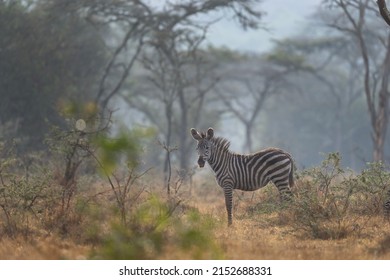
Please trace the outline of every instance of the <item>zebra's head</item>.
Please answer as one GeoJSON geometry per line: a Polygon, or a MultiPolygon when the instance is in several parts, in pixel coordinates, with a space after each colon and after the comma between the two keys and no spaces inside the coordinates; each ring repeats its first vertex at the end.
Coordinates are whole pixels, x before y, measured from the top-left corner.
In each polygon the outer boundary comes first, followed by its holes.
{"type": "Polygon", "coordinates": [[[197,139],[197,149],[199,157],[198,160],[198,164],[200,168],[204,167],[206,161],[208,161],[210,157],[211,149],[211,143],[210,139],[213,137],[214,133],[213,128],[209,128],[206,133],[199,133],[196,129],[192,128],[191,131],[192,136],[196,141],[197,139]]]}

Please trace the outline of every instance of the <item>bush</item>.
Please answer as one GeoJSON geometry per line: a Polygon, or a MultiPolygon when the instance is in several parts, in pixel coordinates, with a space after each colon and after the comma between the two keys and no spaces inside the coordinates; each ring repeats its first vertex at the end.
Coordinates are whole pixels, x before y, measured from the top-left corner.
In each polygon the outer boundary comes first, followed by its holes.
{"type": "Polygon", "coordinates": [[[292,213],[294,221],[294,228],[300,231],[307,233],[314,238],[325,239],[336,239],[343,238],[352,233],[356,233],[357,225],[357,220],[350,215],[353,213],[352,205],[356,195],[360,191],[352,172],[348,172],[341,168],[341,156],[337,153],[330,153],[320,166],[304,171],[301,175],[302,179],[296,183],[296,198],[293,203],[292,208],[292,213]]]}
{"type": "Polygon", "coordinates": [[[173,215],[178,203],[163,202],[153,195],[148,200],[140,205],[132,214],[129,221],[126,225],[118,222],[113,223],[110,230],[103,239],[102,245],[93,252],[91,258],[98,259],[155,259],[167,257],[172,258],[172,251],[175,254],[183,254],[189,258],[201,259],[202,258],[221,258],[221,251],[214,241],[213,235],[213,231],[215,224],[211,218],[204,217],[198,212],[193,210],[183,216],[173,215]]]}
{"type": "Polygon", "coordinates": [[[362,171],[358,176],[349,182],[350,183],[355,185],[356,193],[354,197],[353,203],[354,203],[353,207],[355,212],[359,214],[370,215],[377,215],[383,213],[383,205],[387,198],[387,193],[390,189],[390,173],[385,169],[389,170],[383,163],[379,162],[375,163],[368,163],[367,168],[362,171]]]}
{"type": "Polygon", "coordinates": [[[44,200],[46,199],[48,187],[48,177],[46,171],[34,165],[23,171],[23,163],[15,157],[12,151],[12,147],[4,147],[4,144],[0,149],[1,156],[0,161],[0,206],[2,213],[0,224],[1,224],[3,233],[10,237],[14,237],[22,233],[27,238],[29,234],[35,228],[43,216],[44,209],[44,200]]]}
{"type": "Polygon", "coordinates": [[[292,207],[292,211],[295,229],[302,231],[315,238],[326,239],[337,239],[346,237],[352,234],[359,234],[364,227],[367,221],[374,215],[378,215],[383,213],[383,204],[386,198],[386,193],[390,186],[390,175],[383,163],[371,163],[367,164],[367,168],[357,175],[351,171],[346,170],[341,167],[341,157],[338,153],[327,154],[327,156],[320,166],[302,172],[300,176],[302,179],[297,182],[296,186],[296,198],[292,207]]]}

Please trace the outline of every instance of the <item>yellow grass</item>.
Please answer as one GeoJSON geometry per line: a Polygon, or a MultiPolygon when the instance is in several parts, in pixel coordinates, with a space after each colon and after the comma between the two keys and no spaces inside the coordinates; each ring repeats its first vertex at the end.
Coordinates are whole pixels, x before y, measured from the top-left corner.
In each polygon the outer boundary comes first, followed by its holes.
{"type": "MultiPolygon", "coordinates": [[[[179,217],[184,216],[189,209],[197,209],[202,215],[211,217],[217,221],[214,233],[215,244],[220,248],[221,258],[226,259],[270,259],[274,260],[285,259],[303,260],[320,259],[332,260],[337,259],[390,259],[390,223],[379,216],[367,217],[358,217],[352,222],[356,224],[356,231],[349,234],[344,238],[336,240],[326,240],[314,239],[308,234],[294,227],[287,209],[279,212],[261,213],[249,212],[254,206],[264,200],[264,190],[259,190],[255,194],[251,193],[242,194],[238,191],[234,195],[234,218],[232,227],[227,227],[226,214],[223,193],[212,180],[207,183],[202,183],[198,181],[191,187],[184,185],[180,191],[182,202],[179,217]]],[[[47,236],[17,237],[13,239],[5,237],[0,238],[0,259],[86,259],[91,257],[91,252],[99,245],[77,240],[76,235],[64,238],[52,234],[47,236]]],[[[193,253],[180,250],[170,243],[164,252],[155,258],[164,259],[193,259],[193,253]]],[[[210,258],[210,255],[205,254],[200,258],[210,258]]]]}
{"type": "Polygon", "coordinates": [[[0,259],[5,260],[54,260],[71,259],[73,260],[86,259],[92,247],[84,245],[76,244],[70,240],[66,240],[56,237],[47,237],[45,238],[39,238],[35,240],[31,240],[27,241],[22,238],[13,239],[7,238],[3,238],[0,242],[0,259]]]}
{"type": "Polygon", "coordinates": [[[295,229],[291,226],[291,222],[287,220],[289,213],[280,214],[276,213],[269,214],[247,215],[246,210],[252,205],[261,202],[261,194],[262,190],[258,190],[254,198],[252,193],[247,193],[243,195],[239,192],[234,193],[236,198],[234,223],[232,227],[226,227],[226,216],[223,195],[220,191],[219,197],[211,196],[205,201],[198,198],[193,203],[204,213],[208,213],[220,220],[222,225],[216,230],[216,237],[223,250],[226,259],[267,259],[278,260],[283,259],[306,260],[318,259],[337,260],[346,259],[350,260],[361,259],[390,259],[390,222],[386,221],[381,217],[364,217],[360,219],[361,227],[357,233],[338,240],[324,240],[314,239],[295,229]],[[209,201],[210,197],[215,201],[209,201]]]}
{"type": "MultiPolygon", "coordinates": [[[[252,222],[248,221],[238,221],[233,228],[218,233],[219,242],[224,247],[226,259],[296,259],[300,260],[319,259],[390,259],[390,240],[383,242],[386,236],[384,230],[375,236],[371,235],[363,238],[349,237],[339,240],[317,240],[300,238],[285,232],[289,227],[271,226],[267,228],[260,227],[252,222]]],[[[387,232],[390,227],[387,226],[387,232]]]]}

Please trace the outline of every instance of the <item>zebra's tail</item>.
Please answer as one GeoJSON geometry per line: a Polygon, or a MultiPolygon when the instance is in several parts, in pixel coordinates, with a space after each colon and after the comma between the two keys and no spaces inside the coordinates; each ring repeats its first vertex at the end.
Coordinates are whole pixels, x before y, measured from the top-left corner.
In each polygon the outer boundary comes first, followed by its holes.
{"type": "Polygon", "coordinates": [[[291,162],[291,170],[289,176],[289,185],[291,189],[293,189],[295,184],[294,181],[294,165],[292,161],[291,162]]]}

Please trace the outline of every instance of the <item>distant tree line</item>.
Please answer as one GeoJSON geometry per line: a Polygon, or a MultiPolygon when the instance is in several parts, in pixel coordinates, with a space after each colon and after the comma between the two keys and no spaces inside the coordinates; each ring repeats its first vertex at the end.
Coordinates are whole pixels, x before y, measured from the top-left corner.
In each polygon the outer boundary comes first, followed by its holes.
{"type": "Polygon", "coordinates": [[[130,128],[139,125],[155,128],[159,143],[168,149],[163,149],[153,142],[145,155],[145,160],[167,172],[171,159],[181,174],[185,174],[191,167],[195,154],[189,132],[190,127],[205,129],[213,125],[219,135],[227,130],[236,132],[232,142],[239,144],[240,152],[251,152],[266,146],[277,146],[289,150],[301,166],[315,164],[321,160],[320,152],[340,151],[350,167],[359,168],[367,161],[388,161],[388,87],[390,50],[388,33],[374,3],[367,0],[341,1],[324,1],[313,19],[317,24],[303,34],[275,42],[274,47],[267,53],[242,53],[223,47],[204,46],[211,27],[220,17],[231,17],[245,30],[262,27],[263,14],[257,0],[187,0],[156,3],[140,0],[115,1],[93,0],[70,1],[62,0],[38,0],[34,1],[2,0],[0,6],[0,141],[16,140],[20,153],[45,149],[44,139],[52,124],[59,126],[68,118],[86,118],[96,111],[103,117],[109,115],[120,116],[119,122],[130,128]]]}
{"type": "Polygon", "coordinates": [[[105,61],[105,49],[100,39],[89,25],[76,14],[66,13],[43,1],[34,1],[27,5],[28,1],[0,1],[0,138],[16,139],[20,142],[18,146],[23,150],[41,149],[45,133],[47,133],[49,124],[59,124],[63,121],[60,112],[63,104],[72,100],[80,102],[87,100],[93,96],[100,70],[105,61]]]}
{"type": "MultiPolygon", "coordinates": [[[[42,141],[50,124],[60,124],[66,114],[72,113],[81,116],[84,107],[79,105],[91,101],[98,108],[102,116],[116,106],[114,100],[119,97],[132,107],[140,108],[148,118],[148,125],[157,126],[160,136],[168,146],[178,145],[186,148],[180,149],[179,158],[180,164],[183,169],[188,166],[188,153],[189,143],[186,131],[193,119],[190,115],[195,111],[201,112],[205,96],[215,84],[216,78],[212,78],[211,70],[205,72],[208,57],[201,49],[200,45],[205,39],[208,27],[223,13],[232,17],[244,28],[257,28],[262,14],[254,8],[255,0],[223,0],[166,2],[154,6],[147,1],[134,0],[124,1],[79,1],[75,2],[56,0],[18,1],[0,1],[1,21],[1,80],[2,96],[0,121],[3,138],[21,140],[20,147],[32,150],[42,148],[42,141]],[[152,112],[141,103],[144,98],[155,101],[160,109],[152,112]],[[141,79],[147,79],[148,92],[132,88],[134,80],[147,84],[141,79]],[[153,120],[160,120],[157,111],[163,111],[163,118],[167,121],[162,125],[153,120]],[[199,21],[195,18],[207,14],[211,14],[210,20],[199,21]],[[143,75],[134,76],[135,69],[142,69],[143,75]]],[[[201,122],[199,113],[196,122],[201,122]]]]}

